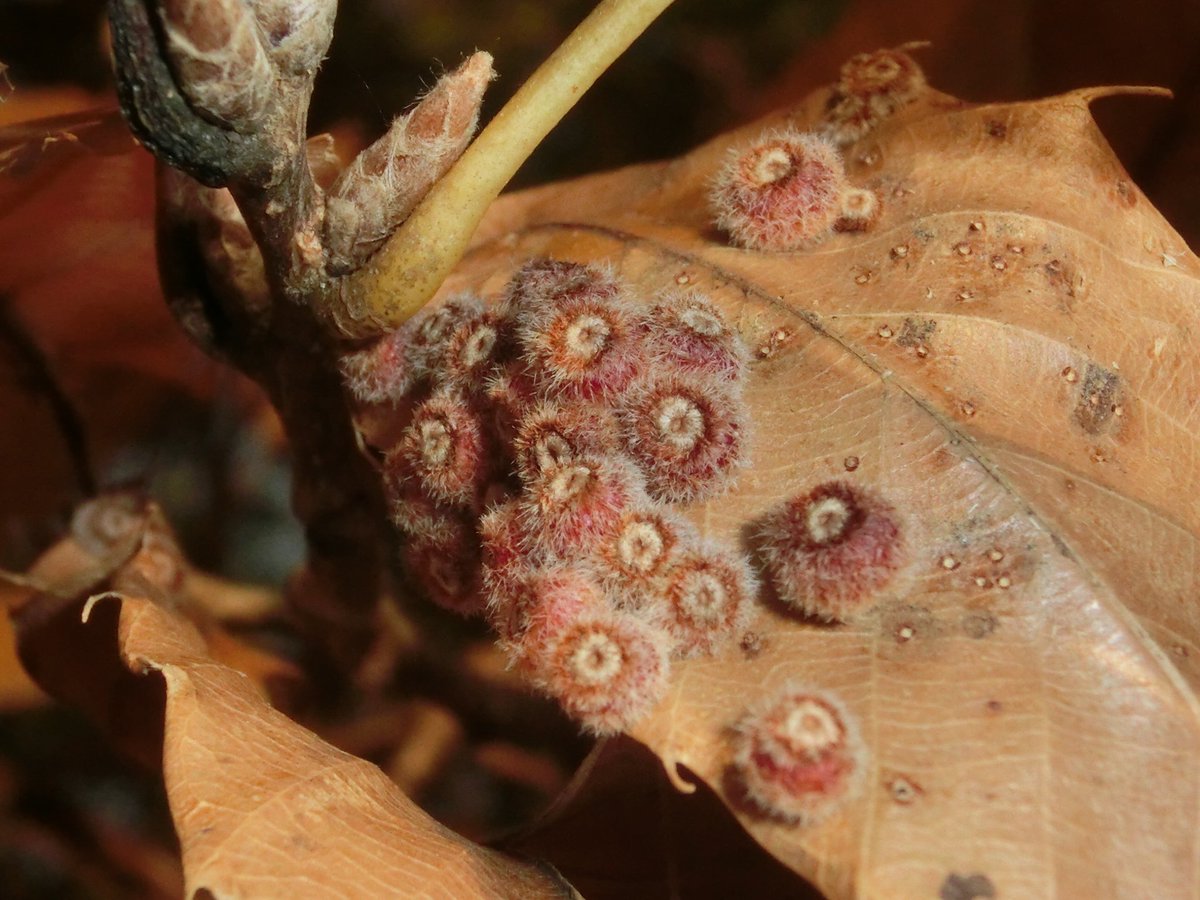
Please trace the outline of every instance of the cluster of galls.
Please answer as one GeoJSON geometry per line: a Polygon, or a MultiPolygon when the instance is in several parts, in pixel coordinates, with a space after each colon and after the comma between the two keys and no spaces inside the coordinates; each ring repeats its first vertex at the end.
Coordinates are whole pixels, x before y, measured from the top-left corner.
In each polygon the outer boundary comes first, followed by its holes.
{"type": "Polygon", "coordinates": [[[839,80],[830,96],[824,117],[823,130],[838,146],[846,146],[860,139],[904,106],[916,99],[927,86],[924,74],[915,60],[901,48],[854,55],[841,67],[839,80]]]}
{"type": "Polygon", "coordinates": [[[901,50],[884,50],[852,57],[844,66],[822,121],[815,132],[802,132],[793,128],[768,131],[745,146],[734,149],[714,179],[710,193],[710,206],[717,226],[740,248],[761,251],[793,251],[811,248],[838,231],[864,231],[873,226],[881,214],[881,200],[876,192],[848,183],[840,149],[854,142],[918,96],[925,87],[924,75],[913,59],[901,50]]]}
{"type": "Polygon", "coordinates": [[[360,402],[392,404],[404,430],[383,460],[392,518],[406,536],[403,552],[407,570],[435,602],[458,613],[486,615],[515,664],[595,733],[624,730],[663,696],[671,658],[711,653],[738,635],[751,613],[756,586],[746,560],[735,550],[702,539],[673,506],[707,499],[727,488],[745,459],[746,422],[741,390],[747,355],[744,346],[713,305],[699,294],[672,291],[640,304],[611,272],[572,262],[538,259],[527,263],[492,304],[471,295],[457,296],[343,362],[349,388],[360,402]]]}

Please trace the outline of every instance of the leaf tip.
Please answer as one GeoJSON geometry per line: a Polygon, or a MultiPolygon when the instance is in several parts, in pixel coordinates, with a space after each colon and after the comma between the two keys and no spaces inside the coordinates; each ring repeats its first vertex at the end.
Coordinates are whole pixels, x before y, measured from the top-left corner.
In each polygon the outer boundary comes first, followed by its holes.
{"type": "Polygon", "coordinates": [[[1081,89],[1075,93],[1089,106],[1096,100],[1117,96],[1136,96],[1174,99],[1174,92],[1170,89],[1165,87],[1152,85],[1108,85],[1081,89]]]}
{"type": "Polygon", "coordinates": [[[121,600],[121,595],[112,591],[107,591],[90,596],[86,601],[81,612],[81,623],[87,624],[91,615],[93,608],[101,602],[107,599],[112,599],[121,600]]]}
{"type": "Polygon", "coordinates": [[[696,783],[684,777],[680,760],[664,752],[661,757],[666,776],[674,788],[682,794],[688,795],[696,793],[697,788],[696,783]]]}

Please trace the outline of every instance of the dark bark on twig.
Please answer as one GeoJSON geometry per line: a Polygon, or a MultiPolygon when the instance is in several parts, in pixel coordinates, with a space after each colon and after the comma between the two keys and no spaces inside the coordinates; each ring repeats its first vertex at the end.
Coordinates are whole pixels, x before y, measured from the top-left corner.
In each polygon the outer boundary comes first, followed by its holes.
{"type": "Polygon", "coordinates": [[[490,56],[480,53],[443,81],[336,182],[333,210],[313,175],[306,144],[307,111],[316,69],[332,35],[333,0],[245,4],[238,0],[108,0],[121,103],[133,132],[164,162],[178,170],[160,175],[159,253],[168,303],[189,334],[211,353],[229,361],[263,386],[283,420],[294,453],[294,509],[305,525],[310,553],[308,578],[292,595],[321,624],[321,636],[360,649],[386,570],[383,547],[388,531],[378,475],[359,452],[336,365],[340,349],[326,319],[338,276],[349,276],[461,153],[473,133],[484,88],[492,76],[490,56]]]}
{"type": "Polygon", "coordinates": [[[132,131],[156,156],[208,186],[222,186],[234,179],[263,182],[269,177],[272,162],[269,148],[255,136],[240,134],[207,121],[196,115],[180,91],[160,49],[160,33],[144,0],[109,0],[109,13],[114,52],[118,97],[132,131]]]}
{"type": "Polygon", "coordinates": [[[217,123],[187,101],[183,86],[167,60],[165,27],[143,0],[110,0],[109,10],[121,106],[134,133],[160,159],[209,187],[228,187],[242,209],[245,219],[262,249],[271,286],[291,302],[313,302],[328,292],[319,237],[324,208],[323,195],[312,178],[305,151],[307,115],[313,72],[282,73],[275,79],[276,97],[263,119],[247,132],[217,123]]]}
{"type": "Polygon", "coordinates": [[[288,432],[293,464],[293,506],[305,529],[309,568],[322,589],[292,591],[293,608],[310,626],[305,629],[338,656],[354,658],[366,648],[372,623],[371,616],[385,577],[384,543],[386,539],[384,506],[378,476],[359,452],[344,399],[331,340],[306,307],[289,303],[247,302],[247,273],[219,267],[217,257],[245,224],[216,216],[219,192],[202,188],[178,173],[163,170],[160,174],[159,259],[168,304],[189,335],[210,353],[230,363],[264,387],[288,432]]]}

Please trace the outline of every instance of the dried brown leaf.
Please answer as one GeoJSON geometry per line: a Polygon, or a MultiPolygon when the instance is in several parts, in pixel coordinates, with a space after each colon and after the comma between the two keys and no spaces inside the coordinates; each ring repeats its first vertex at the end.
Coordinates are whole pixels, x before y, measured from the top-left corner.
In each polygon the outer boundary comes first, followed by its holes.
{"type": "Polygon", "coordinates": [[[79,489],[61,419],[54,418],[43,382],[54,381],[79,425],[74,456],[88,455],[96,467],[155,428],[165,408],[183,398],[204,401],[220,390],[245,409],[263,403],[247,382],[218,367],[185,338],[164,305],[155,265],[153,160],[135,145],[116,109],[76,110],[81,98],[72,93],[34,96],[19,94],[3,106],[5,116],[46,112],[58,106],[71,112],[0,127],[0,417],[23,427],[7,429],[0,441],[0,509],[20,525],[8,527],[4,542],[38,517],[77,500],[79,489]],[[14,346],[20,344],[38,358],[41,371],[33,374],[14,346]]]}
{"type": "Polygon", "coordinates": [[[299,678],[294,665],[226,632],[216,615],[242,612],[262,603],[258,592],[210,576],[193,568],[184,557],[159,507],[136,491],[109,491],[80,506],[73,515],[69,532],[40,556],[25,576],[7,577],[12,583],[0,597],[12,615],[20,658],[37,683],[49,693],[83,708],[127,750],[157,768],[161,739],[161,709],[138,707],[150,687],[129,675],[120,664],[111,642],[97,641],[97,630],[82,627],[78,609],[84,597],[111,589],[144,593],[187,617],[203,634],[209,653],[217,662],[240,671],[264,698],[299,678]],[[212,594],[221,591],[224,603],[214,603],[212,594]]]}
{"type": "Polygon", "coordinates": [[[1133,896],[1152,885],[1159,896],[1190,896],[1200,888],[1197,830],[1200,616],[1196,607],[1198,518],[1195,401],[1200,382],[1191,340],[1200,325],[1200,262],[1130,180],[1094,125],[1088,105],[1107,91],[1084,91],[1037,102],[971,106],[933,91],[848,150],[849,179],[883,198],[883,219],[868,233],[838,235],[810,253],[761,254],[730,248],[710,224],[706,189],[729,146],[767,126],[814,124],[827,93],[676,160],[513,195],[495,205],[465,263],[443,289],[498,292],[519,262],[533,255],[610,261],[647,294],[684,283],[711,295],[752,346],[752,464],[733,492],[693,511],[696,522],[715,537],[741,542],[765,513],[817,482],[848,477],[883,494],[901,512],[914,559],[906,586],[884,596],[875,614],[853,625],[819,626],[772,606],[763,610],[743,651],[679,664],[669,698],[634,731],[674,773],[681,764],[717,791],[761,845],[834,897],[959,896],[966,887],[1008,896],[1133,896]],[[794,678],[837,692],[860,721],[871,758],[864,791],[847,809],[816,827],[786,826],[748,809],[731,774],[731,730],[755,698],[794,678]]]}
{"type": "Polygon", "coordinates": [[[16,124],[0,129],[0,292],[12,298],[33,338],[78,368],[127,370],[203,394],[211,390],[213,369],[178,330],[163,305],[155,267],[153,165],[151,157],[135,146],[117,110],[104,108],[16,124]]]}
{"type": "MultiPolygon", "coordinates": [[[[7,712],[41,705],[46,701],[46,697],[20,665],[16,652],[15,634],[6,611],[0,610],[0,711],[7,712]]],[[[0,597],[9,590],[5,586],[0,585],[0,597]]],[[[0,598],[0,606],[5,601],[0,598]]]]}
{"type": "Polygon", "coordinates": [[[28,576],[48,591],[25,599],[15,615],[23,661],[36,680],[51,693],[84,708],[111,731],[125,749],[156,769],[161,760],[168,799],[182,847],[186,894],[224,898],[284,895],[306,897],[412,895],[436,897],[572,897],[572,889],[552,871],[472,844],[426,816],[379,768],[329,745],[269,705],[262,681],[288,675],[289,666],[243,644],[206,621],[192,622],[185,613],[198,614],[187,593],[193,578],[156,506],[125,494],[102,497],[77,512],[71,533],[45,554],[28,576]],[[144,592],[145,596],[104,591],[84,604],[81,593],[106,585],[144,592]],[[163,682],[144,676],[157,671],[163,682]]]}
{"type": "Polygon", "coordinates": [[[570,897],[570,889],[549,872],[477,846],[437,824],[408,799],[376,766],[337,750],[267,705],[241,673],[212,661],[198,632],[183,619],[145,598],[122,597],[118,639],[122,659],[133,672],[159,672],[167,685],[163,763],[168,796],[182,845],[187,897],[205,889],[218,898],[261,896],[336,897],[418,894],[434,897],[570,897]]]}

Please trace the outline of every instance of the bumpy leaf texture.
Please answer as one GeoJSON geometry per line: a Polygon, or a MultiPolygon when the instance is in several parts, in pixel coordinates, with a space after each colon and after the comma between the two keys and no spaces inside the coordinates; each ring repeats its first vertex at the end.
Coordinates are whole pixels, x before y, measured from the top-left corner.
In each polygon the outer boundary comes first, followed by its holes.
{"type": "Polygon", "coordinates": [[[1197,608],[1197,370],[1192,344],[1199,322],[1200,263],[1129,179],[1092,120],[1088,106],[1106,91],[1082,91],[1033,103],[971,105],[929,90],[845,151],[848,180],[882,198],[882,218],[867,232],[837,234],[810,251],[771,253],[733,248],[712,226],[707,189],[731,147],[775,126],[813,127],[824,115],[828,92],[674,160],[511,195],[495,205],[465,262],[443,290],[498,294],[516,267],[533,255],[612,264],[646,296],[683,284],[709,294],[750,345],[750,466],[732,491],[689,511],[709,536],[743,544],[765,514],[821,482],[843,479],[882,495],[897,511],[911,559],[904,577],[880,594],[875,611],[851,624],[818,624],[767,601],[740,648],[677,664],[668,697],[633,729],[684,787],[691,777],[711,785],[764,848],[833,897],[1082,896],[1190,895],[1200,888],[1198,866],[1200,612],[1197,608]],[[757,698],[796,680],[834,692],[858,721],[869,758],[862,791],[839,812],[809,827],[757,813],[732,776],[734,728],[757,698]]]}

